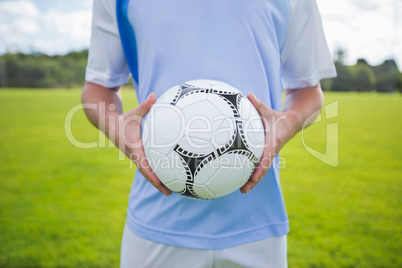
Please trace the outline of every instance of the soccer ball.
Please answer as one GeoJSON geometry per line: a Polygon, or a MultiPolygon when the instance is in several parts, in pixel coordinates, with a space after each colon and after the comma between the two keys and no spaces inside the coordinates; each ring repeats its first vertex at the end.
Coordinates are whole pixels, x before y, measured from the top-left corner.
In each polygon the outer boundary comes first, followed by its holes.
{"type": "Polygon", "coordinates": [[[150,167],[165,186],[174,192],[190,198],[201,199],[212,199],[232,193],[247,182],[262,154],[264,146],[264,128],[260,117],[251,102],[237,89],[223,82],[210,80],[192,80],[170,88],[160,97],[152,107],[144,122],[142,136],[145,154],[150,167]]]}

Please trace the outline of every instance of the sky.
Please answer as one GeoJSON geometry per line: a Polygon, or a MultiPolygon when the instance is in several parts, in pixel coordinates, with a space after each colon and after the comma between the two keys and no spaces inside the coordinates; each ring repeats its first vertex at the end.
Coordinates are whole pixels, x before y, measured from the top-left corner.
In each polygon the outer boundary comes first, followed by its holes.
{"type": "MultiPolygon", "coordinates": [[[[92,0],[0,0],[0,53],[11,52],[41,52],[51,55],[64,54],[72,50],[81,50],[89,47],[92,0]]],[[[316,0],[321,13],[324,29],[331,52],[339,48],[346,50],[345,64],[354,64],[358,58],[365,58],[371,66],[380,64],[386,59],[395,58],[400,70],[402,70],[402,0],[316,0]]]]}

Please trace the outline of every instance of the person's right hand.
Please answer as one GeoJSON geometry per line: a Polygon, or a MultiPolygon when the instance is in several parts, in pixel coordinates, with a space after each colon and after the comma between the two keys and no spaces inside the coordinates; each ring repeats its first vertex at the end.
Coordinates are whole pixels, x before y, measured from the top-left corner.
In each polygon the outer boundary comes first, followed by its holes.
{"type": "Polygon", "coordinates": [[[152,106],[156,101],[156,95],[152,92],[146,100],[133,109],[118,116],[118,122],[116,130],[116,146],[118,146],[121,151],[125,153],[128,158],[136,164],[137,168],[150,183],[161,192],[166,195],[169,195],[173,192],[167,188],[159,179],[151,169],[147,161],[143,147],[143,143],[141,137],[141,123],[144,116],[148,113],[152,106]]]}

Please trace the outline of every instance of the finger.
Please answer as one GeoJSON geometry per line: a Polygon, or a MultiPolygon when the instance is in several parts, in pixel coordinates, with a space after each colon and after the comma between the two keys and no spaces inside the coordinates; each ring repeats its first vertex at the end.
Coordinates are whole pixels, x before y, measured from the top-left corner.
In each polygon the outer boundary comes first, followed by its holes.
{"type": "Polygon", "coordinates": [[[261,118],[264,127],[266,130],[269,126],[268,118],[270,118],[271,111],[272,109],[267,106],[259,99],[252,93],[250,92],[247,96],[250,101],[257,111],[261,118]]]}
{"type": "Polygon", "coordinates": [[[144,166],[140,168],[139,169],[139,170],[143,175],[154,187],[167,196],[173,193],[172,192],[172,191],[167,188],[159,179],[151,169],[148,164],[148,166],[144,166]]]}
{"type": "Polygon", "coordinates": [[[247,96],[247,97],[256,109],[259,112],[262,117],[262,114],[260,113],[261,107],[262,101],[257,98],[254,94],[250,92],[247,96]]]}
{"type": "Polygon", "coordinates": [[[149,111],[156,100],[156,96],[154,93],[150,93],[150,95],[141,103],[136,107],[129,111],[124,114],[125,117],[119,118],[125,122],[121,122],[122,125],[125,126],[124,134],[126,138],[126,140],[132,143],[136,144],[141,138],[141,125],[143,118],[149,111]]]}
{"type": "Polygon", "coordinates": [[[248,93],[247,97],[254,106],[256,106],[257,102],[258,102],[258,98],[254,95],[255,94],[251,92],[249,93],[248,93]]]}
{"type": "MultiPolygon", "coordinates": [[[[247,182],[240,188],[240,192],[243,193],[247,193],[252,189],[259,183],[263,176],[251,176],[247,182]]],[[[257,167],[256,172],[258,169],[257,167]]]]}
{"type": "Polygon", "coordinates": [[[273,109],[269,107],[262,101],[258,98],[252,93],[250,92],[247,96],[247,97],[256,109],[260,116],[263,117],[269,115],[273,112],[273,109]]]}
{"type": "Polygon", "coordinates": [[[244,186],[240,188],[240,192],[244,194],[248,193],[249,191],[255,187],[256,183],[253,182],[249,180],[249,182],[248,180],[244,186]]]}
{"type": "Polygon", "coordinates": [[[258,164],[251,177],[250,180],[255,182],[261,180],[262,177],[266,174],[268,170],[271,165],[271,158],[269,154],[270,153],[266,153],[267,149],[265,149],[263,154],[259,163],[258,164]]]}
{"type": "Polygon", "coordinates": [[[257,165],[256,168],[250,178],[245,185],[243,185],[239,190],[243,193],[247,193],[257,185],[266,174],[271,165],[272,158],[271,157],[269,152],[269,148],[265,149],[260,161],[257,165]]]}
{"type": "Polygon", "coordinates": [[[141,147],[136,149],[135,151],[130,157],[135,163],[138,169],[145,178],[156,188],[161,192],[166,195],[169,195],[173,192],[167,188],[159,179],[152,170],[147,160],[142,145],[141,147]]]}
{"type": "Polygon", "coordinates": [[[151,92],[147,98],[141,103],[136,107],[128,112],[127,113],[128,116],[136,115],[142,118],[143,117],[148,113],[152,106],[156,101],[156,97],[155,93],[151,92]]]}

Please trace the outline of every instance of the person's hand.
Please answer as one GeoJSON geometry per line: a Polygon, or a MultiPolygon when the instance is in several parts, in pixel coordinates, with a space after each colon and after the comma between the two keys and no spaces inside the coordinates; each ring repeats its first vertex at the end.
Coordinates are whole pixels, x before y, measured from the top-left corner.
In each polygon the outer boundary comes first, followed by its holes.
{"type": "Polygon", "coordinates": [[[144,116],[148,113],[152,106],[156,101],[156,95],[152,92],[146,100],[133,109],[123,114],[118,116],[118,122],[116,132],[116,140],[115,144],[118,144],[118,147],[136,164],[137,168],[150,183],[161,192],[166,195],[169,195],[173,192],[164,186],[159,179],[151,169],[147,161],[144,151],[141,136],[141,123],[144,116]]]}
{"type": "Polygon", "coordinates": [[[243,193],[247,193],[257,185],[265,175],[272,164],[274,158],[285,144],[290,140],[297,131],[293,123],[291,112],[280,112],[272,109],[267,106],[253,94],[249,93],[247,97],[259,113],[265,129],[265,144],[262,156],[249,180],[239,189],[243,193]]]}

